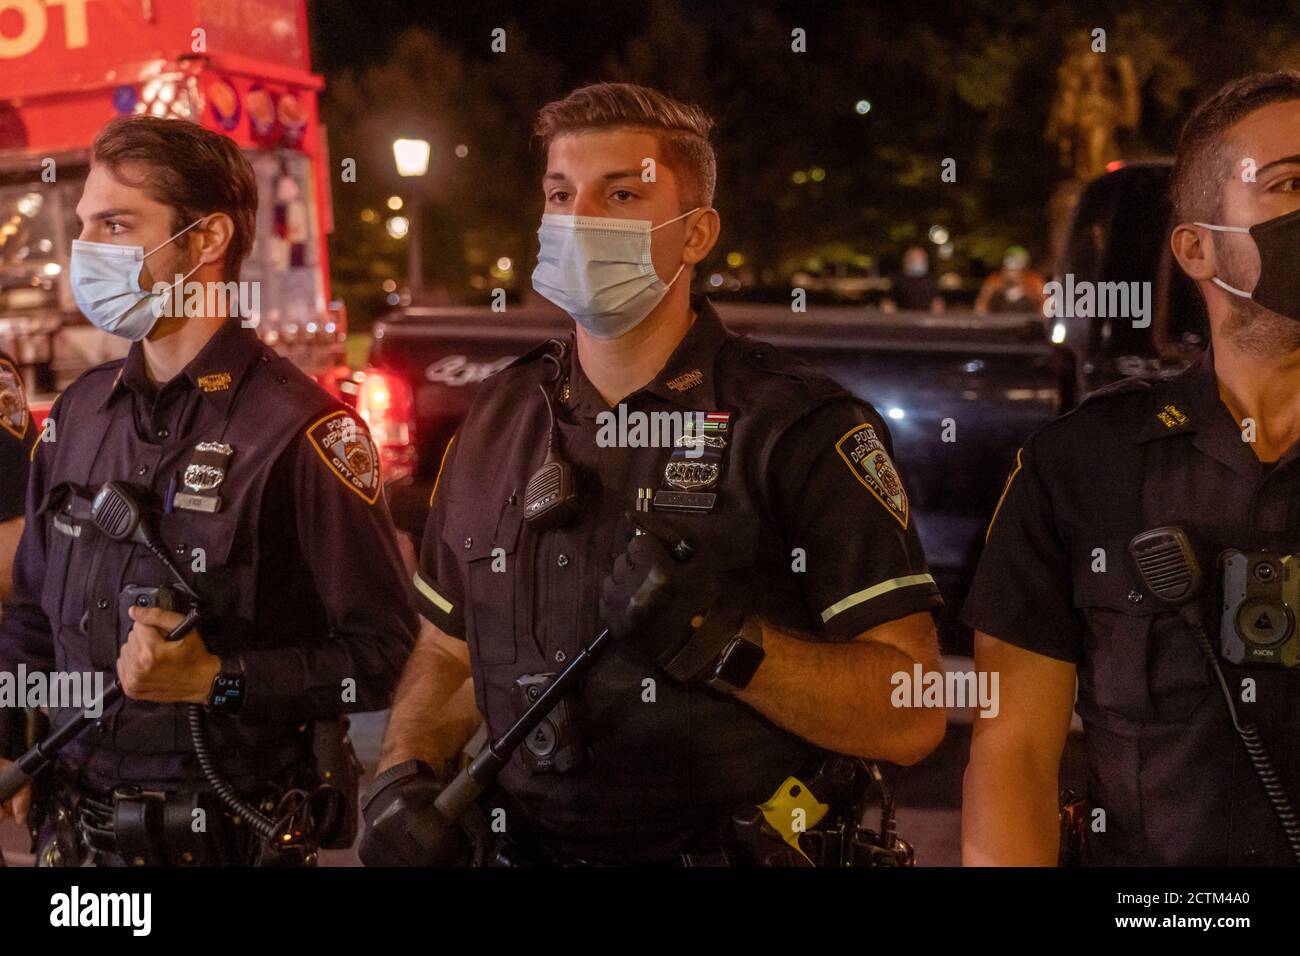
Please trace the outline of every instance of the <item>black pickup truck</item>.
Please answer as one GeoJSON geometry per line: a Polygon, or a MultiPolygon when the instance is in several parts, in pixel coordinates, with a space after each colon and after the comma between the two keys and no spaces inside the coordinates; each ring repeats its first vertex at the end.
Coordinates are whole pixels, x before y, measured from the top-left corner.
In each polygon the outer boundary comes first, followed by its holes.
{"type": "MultiPolygon", "coordinates": [[[[970,646],[952,616],[960,607],[991,514],[1020,444],[1035,428],[1071,408],[1081,394],[1124,375],[1161,375],[1186,363],[1199,349],[1205,319],[1195,292],[1171,260],[1168,250],[1167,162],[1127,165],[1092,183],[1081,198],[1057,277],[1073,274],[1074,282],[1149,282],[1150,322],[1108,317],[1052,318],[1039,313],[978,316],[970,312],[885,314],[862,306],[809,305],[807,313],[793,313],[788,306],[746,304],[725,296],[713,299],[726,326],[799,354],[871,403],[888,421],[928,559],[948,605],[940,624],[947,649],[959,653],[970,646]]],[[[358,384],[357,402],[382,450],[394,513],[400,526],[418,536],[442,450],[464,416],[480,381],[544,338],[567,335],[573,323],[557,309],[514,306],[499,314],[484,308],[414,308],[391,313],[375,326],[367,371],[358,384]]]]}

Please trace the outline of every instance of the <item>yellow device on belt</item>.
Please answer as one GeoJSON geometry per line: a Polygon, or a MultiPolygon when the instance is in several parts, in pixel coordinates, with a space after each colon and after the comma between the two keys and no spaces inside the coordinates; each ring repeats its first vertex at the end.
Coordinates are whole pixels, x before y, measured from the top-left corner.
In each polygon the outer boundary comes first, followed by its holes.
{"type": "Polygon", "coordinates": [[[790,775],[768,800],[758,806],[766,821],[784,841],[812,863],[800,847],[799,838],[802,833],[816,826],[829,812],[829,805],[820,802],[808,787],[796,777],[790,775]]]}

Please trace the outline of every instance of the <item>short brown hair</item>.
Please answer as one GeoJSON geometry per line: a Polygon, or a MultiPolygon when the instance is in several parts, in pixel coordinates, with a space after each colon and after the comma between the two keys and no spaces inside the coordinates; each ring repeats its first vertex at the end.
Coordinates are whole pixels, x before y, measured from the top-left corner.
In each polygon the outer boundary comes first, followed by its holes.
{"type": "Polygon", "coordinates": [[[1274,71],[1256,73],[1231,81],[1197,107],[1187,119],[1179,138],[1171,180],[1171,193],[1175,214],[1179,222],[1215,222],[1219,216],[1223,184],[1232,173],[1225,150],[1225,134],[1228,129],[1258,109],[1276,103],[1300,99],[1300,71],[1274,71]]]}
{"type": "Polygon", "coordinates": [[[92,145],[92,162],[106,166],[122,182],[145,189],[152,198],[175,209],[173,231],[178,231],[206,215],[221,212],[231,217],[235,228],[225,253],[225,279],[237,281],[242,264],[252,249],[255,236],[258,199],[256,177],[248,159],[232,139],[188,121],[147,116],[116,117],[103,127],[92,145]],[[149,176],[135,183],[121,178],[123,164],[140,164],[149,169],[149,176]]]}
{"type": "Polygon", "coordinates": [[[539,112],[534,131],[547,149],[558,135],[593,130],[625,128],[647,132],[656,136],[668,164],[683,184],[681,197],[682,210],[712,205],[716,183],[716,155],[708,139],[714,122],[699,106],[682,103],[648,87],[625,83],[599,83],[575,89],[564,98],[547,104],[539,112]]]}

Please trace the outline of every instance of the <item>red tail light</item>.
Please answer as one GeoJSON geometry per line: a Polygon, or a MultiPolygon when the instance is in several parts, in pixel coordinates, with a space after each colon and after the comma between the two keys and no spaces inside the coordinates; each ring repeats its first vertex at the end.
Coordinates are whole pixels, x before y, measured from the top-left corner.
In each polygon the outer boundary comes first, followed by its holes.
{"type": "Polygon", "coordinates": [[[414,457],[413,432],[413,400],[409,385],[398,377],[378,371],[372,370],[359,374],[356,404],[357,411],[368,426],[372,436],[381,453],[385,481],[392,482],[403,480],[412,474],[414,457]]]}

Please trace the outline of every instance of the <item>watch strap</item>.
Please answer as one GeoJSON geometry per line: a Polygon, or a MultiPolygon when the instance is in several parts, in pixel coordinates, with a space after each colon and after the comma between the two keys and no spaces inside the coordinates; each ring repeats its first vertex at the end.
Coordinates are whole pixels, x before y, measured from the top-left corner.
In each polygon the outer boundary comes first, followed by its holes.
{"type": "Polygon", "coordinates": [[[720,655],[736,637],[742,623],[733,616],[724,614],[715,608],[709,611],[704,621],[685,644],[666,660],[661,658],[660,663],[667,674],[677,680],[687,682],[697,680],[708,675],[713,669],[720,655]]]}

